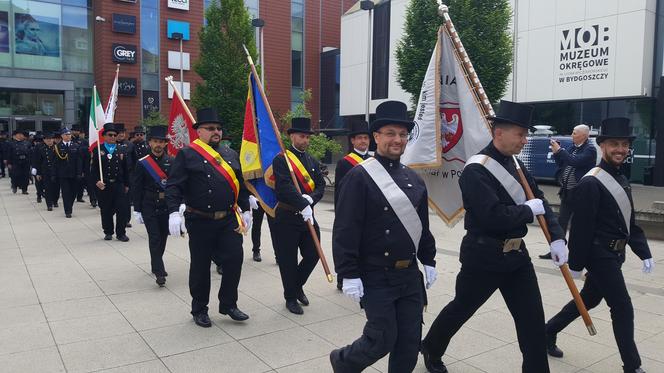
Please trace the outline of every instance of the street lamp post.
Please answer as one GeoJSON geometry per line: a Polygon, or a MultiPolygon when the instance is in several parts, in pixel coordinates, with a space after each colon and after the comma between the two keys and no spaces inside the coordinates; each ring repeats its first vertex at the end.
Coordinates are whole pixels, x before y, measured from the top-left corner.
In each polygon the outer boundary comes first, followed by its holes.
{"type": "Polygon", "coordinates": [[[263,35],[263,28],[265,24],[264,20],[260,18],[252,19],[252,26],[258,29],[259,35],[258,39],[259,45],[259,64],[261,68],[261,86],[265,84],[264,80],[265,72],[264,50],[263,35]]]}
{"type": "Polygon", "coordinates": [[[176,33],[172,33],[172,38],[179,41],[180,64],[180,77],[181,93],[184,98],[185,93],[184,92],[184,80],[183,59],[183,34],[178,32],[174,32],[176,33]]]}
{"type": "Polygon", "coordinates": [[[360,2],[360,8],[363,10],[368,10],[367,42],[367,65],[366,88],[366,96],[365,119],[368,124],[370,121],[370,103],[371,95],[370,91],[371,85],[371,65],[372,43],[372,11],[374,8],[374,2],[370,0],[364,0],[360,2]]]}

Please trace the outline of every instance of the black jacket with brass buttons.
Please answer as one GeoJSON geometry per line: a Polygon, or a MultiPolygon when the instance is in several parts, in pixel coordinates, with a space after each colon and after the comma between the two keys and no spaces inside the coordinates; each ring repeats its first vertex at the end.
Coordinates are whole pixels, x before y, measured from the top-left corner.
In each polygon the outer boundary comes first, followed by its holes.
{"type": "Polygon", "coordinates": [[[400,189],[404,192],[415,208],[422,223],[422,234],[417,251],[405,228],[381,191],[363,167],[355,167],[349,171],[345,177],[338,195],[333,232],[333,250],[336,273],[343,278],[359,278],[363,272],[393,267],[396,261],[418,259],[423,264],[435,267],[435,240],[429,229],[428,196],[424,181],[411,169],[394,160],[377,155],[375,157],[385,168],[400,189]]]}
{"type": "MultiPolygon", "coordinates": [[[[132,175],[131,190],[133,201],[134,211],[145,213],[167,213],[168,211],[165,195],[165,183],[161,186],[156,182],[152,176],[146,169],[139,159],[132,175]]],[[[163,172],[168,176],[170,174],[173,158],[165,153],[158,157],[151,153],[148,156],[152,158],[163,172]]]]}
{"type": "MultiPolygon", "coordinates": [[[[101,155],[101,162],[103,173],[103,181],[105,184],[114,183],[120,183],[129,188],[129,182],[127,156],[123,148],[118,145],[111,156],[104,144],[100,145],[101,155]]],[[[101,180],[100,175],[98,150],[95,146],[93,150],[91,162],[91,167],[90,171],[94,182],[101,180]]]]}

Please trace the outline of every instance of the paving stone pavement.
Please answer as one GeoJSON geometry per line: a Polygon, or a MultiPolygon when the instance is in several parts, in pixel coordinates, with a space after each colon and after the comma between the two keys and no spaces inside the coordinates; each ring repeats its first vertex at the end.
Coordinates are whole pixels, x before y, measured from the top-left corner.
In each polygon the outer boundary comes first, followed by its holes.
{"type": "MultiPolygon", "coordinates": [[[[211,269],[213,281],[210,308],[213,327],[206,329],[195,326],[189,314],[190,299],[187,285],[189,258],[186,239],[170,237],[164,261],[169,275],[166,286],[158,289],[150,272],[145,227],[138,224],[128,230],[129,242],[103,241],[98,209],[92,209],[88,203],[75,203],[73,219],[65,219],[62,209],[47,212],[44,204],[37,204],[32,186],[28,196],[11,194],[6,178],[0,181],[0,372],[13,372],[331,372],[327,355],[332,349],[349,343],[359,336],[364,322],[364,315],[356,304],[342,296],[333,284],[328,284],[319,265],[305,288],[311,302],[302,316],[292,315],[285,309],[278,269],[275,263],[266,222],[263,227],[263,263],[251,261],[251,241],[245,238],[245,258],[240,286],[239,307],[252,316],[248,322],[238,323],[216,313],[219,276],[211,269]]],[[[502,299],[497,293],[477,313],[454,338],[444,359],[452,373],[489,372],[520,372],[521,359],[512,320],[502,299]]],[[[664,241],[650,241],[658,265],[651,276],[641,274],[639,259],[629,254],[624,268],[635,309],[637,341],[647,372],[664,372],[664,241]]],[[[565,352],[565,359],[550,359],[552,372],[621,372],[621,364],[612,334],[609,311],[604,303],[591,312],[599,335],[589,337],[580,319],[559,336],[559,345],[565,352]]],[[[464,231],[461,223],[450,231],[432,214],[432,229],[437,241],[438,281],[429,292],[430,303],[425,314],[424,333],[439,311],[453,297],[455,277],[459,270],[458,249],[464,231]]],[[[571,298],[562,278],[550,262],[534,259],[547,318],[571,298]]],[[[316,208],[316,216],[322,228],[322,243],[331,266],[331,229],[334,216],[331,203],[323,202],[316,208]]],[[[534,225],[526,239],[533,256],[546,250],[545,239],[534,225]]],[[[366,371],[387,372],[387,359],[383,359],[366,371]]],[[[425,372],[421,358],[415,372],[425,372]]]]}

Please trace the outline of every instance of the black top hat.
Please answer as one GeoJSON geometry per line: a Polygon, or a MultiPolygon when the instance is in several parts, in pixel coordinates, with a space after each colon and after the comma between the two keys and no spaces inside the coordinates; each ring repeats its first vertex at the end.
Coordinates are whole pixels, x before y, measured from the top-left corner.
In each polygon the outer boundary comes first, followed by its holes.
{"type": "Polygon", "coordinates": [[[168,140],[168,127],[166,126],[151,126],[150,128],[149,126],[148,136],[148,140],[153,139],[164,140],[168,140]]]}
{"type": "Polygon", "coordinates": [[[365,134],[369,135],[369,127],[366,121],[362,120],[356,120],[351,122],[351,126],[350,131],[348,134],[349,137],[353,137],[360,134],[365,134]]]}
{"type": "Polygon", "coordinates": [[[33,138],[36,141],[43,141],[44,137],[44,135],[40,132],[42,131],[40,131],[36,133],[33,138]]]}
{"type": "Polygon", "coordinates": [[[71,130],[74,131],[79,131],[80,133],[81,129],[81,126],[77,124],[73,124],[72,126],[71,124],[71,130]]]}
{"type": "Polygon", "coordinates": [[[628,118],[620,117],[615,117],[613,118],[608,118],[603,120],[601,124],[600,135],[597,136],[596,141],[598,144],[607,139],[611,138],[615,138],[628,139],[629,141],[633,141],[637,137],[632,135],[630,126],[629,125],[630,121],[628,118]]]}
{"type": "Polygon", "coordinates": [[[115,132],[117,135],[118,131],[117,124],[113,123],[107,123],[103,125],[102,135],[105,135],[107,131],[108,132],[115,132]]]}
{"type": "Polygon", "coordinates": [[[136,134],[145,134],[146,132],[146,130],[141,126],[137,126],[136,128],[135,126],[133,133],[136,134]]]}
{"type": "Polygon", "coordinates": [[[376,132],[385,125],[393,124],[405,126],[409,132],[411,131],[414,126],[414,122],[409,117],[406,104],[399,101],[385,101],[376,107],[376,119],[371,124],[371,132],[376,132]]]}
{"type": "Polygon", "coordinates": [[[504,100],[501,100],[498,114],[487,119],[492,120],[494,124],[501,123],[511,124],[532,130],[536,130],[531,124],[532,115],[534,107],[530,105],[522,104],[504,100]]]}
{"type": "Polygon", "coordinates": [[[197,111],[197,122],[192,125],[195,130],[199,125],[209,123],[215,124],[222,125],[222,124],[218,117],[218,113],[216,109],[212,108],[202,108],[197,111]]]}
{"type": "Polygon", "coordinates": [[[125,125],[124,123],[120,123],[116,122],[117,123],[112,123],[114,124],[114,128],[117,133],[121,132],[125,132],[126,130],[125,125]]]}
{"type": "Polygon", "coordinates": [[[287,129],[287,134],[298,133],[313,134],[313,131],[311,131],[311,123],[310,118],[302,117],[292,118],[291,123],[291,127],[287,129]]]}

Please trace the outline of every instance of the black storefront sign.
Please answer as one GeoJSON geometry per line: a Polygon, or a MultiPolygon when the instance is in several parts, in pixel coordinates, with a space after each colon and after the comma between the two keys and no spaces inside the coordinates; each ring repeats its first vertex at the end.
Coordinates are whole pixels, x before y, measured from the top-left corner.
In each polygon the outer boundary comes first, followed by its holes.
{"type": "Polygon", "coordinates": [[[143,90],[143,118],[147,118],[151,111],[157,112],[160,110],[159,93],[158,91],[143,90]]]}
{"type": "Polygon", "coordinates": [[[135,45],[114,43],[112,46],[113,61],[115,62],[129,64],[135,64],[137,61],[137,50],[135,45]]]}
{"type": "Polygon", "coordinates": [[[136,96],[137,92],[137,79],[133,78],[128,78],[118,77],[118,96],[136,96]]]}
{"type": "Polygon", "coordinates": [[[136,16],[122,14],[118,14],[114,13],[112,16],[112,31],[114,32],[131,34],[135,34],[136,30],[136,16]]]}

